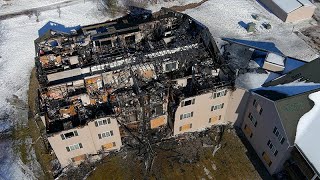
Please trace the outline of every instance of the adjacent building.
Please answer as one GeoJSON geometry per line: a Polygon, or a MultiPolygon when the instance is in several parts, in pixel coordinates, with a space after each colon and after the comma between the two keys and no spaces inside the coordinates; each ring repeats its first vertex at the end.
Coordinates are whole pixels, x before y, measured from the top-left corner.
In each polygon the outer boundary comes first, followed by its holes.
{"type": "Polygon", "coordinates": [[[285,22],[296,22],[302,20],[310,19],[313,15],[315,11],[316,7],[316,6],[312,4],[309,0],[260,0],[261,3],[269,10],[273,13],[280,19],[285,22]]]}

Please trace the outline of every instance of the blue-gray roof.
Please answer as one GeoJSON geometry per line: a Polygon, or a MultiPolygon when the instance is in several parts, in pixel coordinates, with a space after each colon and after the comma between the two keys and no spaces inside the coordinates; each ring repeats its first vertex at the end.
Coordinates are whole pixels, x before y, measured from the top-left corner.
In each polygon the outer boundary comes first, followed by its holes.
{"type": "Polygon", "coordinates": [[[57,31],[55,32],[60,32],[70,34],[72,30],[76,30],[76,31],[82,28],[81,27],[80,25],[72,27],[65,27],[64,25],[51,21],[50,21],[43,26],[43,27],[38,30],[38,33],[39,37],[43,36],[44,34],[50,30],[57,31]]]}

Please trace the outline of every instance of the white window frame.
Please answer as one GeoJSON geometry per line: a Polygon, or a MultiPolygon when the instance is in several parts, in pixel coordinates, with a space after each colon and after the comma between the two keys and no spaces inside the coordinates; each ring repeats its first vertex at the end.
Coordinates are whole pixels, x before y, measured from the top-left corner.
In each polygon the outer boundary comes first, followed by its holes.
{"type": "Polygon", "coordinates": [[[226,89],[224,90],[218,91],[213,93],[212,97],[213,99],[225,96],[227,95],[227,90],[226,89]]]}
{"type": "Polygon", "coordinates": [[[69,147],[69,152],[72,151],[83,148],[83,147],[82,143],[78,143],[76,144],[70,145],[66,148],[68,149],[69,147]],[[80,144],[81,144],[81,145],[80,146],[80,144]]]}
{"type": "Polygon", "coordinates": [[[95,126],[97,127],[109,124],[111,124],[111,119],[109,118],[105,118],[107,119],[97,120],[95,122],[95,126]]]}
{"type": "Polygon", "coordinates": [[[223,109],[224,105],[224,103],[222,103],[220,104],[211,106],[211,111],[220,110],[218,109],[223,109]]]}
{"type": "Polygon", "coordinates": [[[192,117],[193,117],[193,111],[191,112],[185,113],[180,115],[180,120],[186,119],[192,117]]]}
{"type": "Polygon", "coordinates": [[[181,102],[181,107],[188,106],[195,104],[195,98],[192,99],[186,100],[185,100],[181,102]],[[187,101],[191,101],[191,104],[187,105],[185,105],[185,101],[186,103],[187,101]]]}
{"type": "Polygon", "coordinates": [[[107,138],[114,135],[114,134],[113,130],[109,130],[111,131],[107,131],[100,134],[98,134],[98,138],[101,139],[107,138]]]}

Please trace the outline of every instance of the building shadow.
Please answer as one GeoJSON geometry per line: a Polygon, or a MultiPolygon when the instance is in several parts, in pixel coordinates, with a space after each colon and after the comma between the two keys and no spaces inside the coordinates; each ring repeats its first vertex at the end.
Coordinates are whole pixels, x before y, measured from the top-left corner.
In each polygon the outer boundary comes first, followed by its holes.
{"type": "Polygon", "coordinates": [[[249,91],[245,90],[246,91],[243,95],[237,108],[235,113],[239,115],[238,116],[234,124],[234,127],[237,135],[246,148],[247,152],[245,153],[248,158],[254,167],[256,171],[257,171],[261,178],[266,180],[273,179],[272,177],[267,170],[264,165],[249,142],[246,138],[244,134],[241,129],[241,127],[243,123],[245,113],[247,105],[248,105],[248,100],[250,93],[249,91]]]}
{"type": "Polygon", "coordinates": [[[238,24],[245,29],[247,29],[248,25],[248,24],[242,21],[239,21],[238,24]]]}
{"type": "Polygon", "coordinates": [[[260,159],[251,145],[240,128],[239,127],[235,127],[236,132],[241,141],[244,145],[247,150],[246,154],[248,158],[254,167],[255,169],[263,180],[267,180],[274,179],[269,173],[265,167],[263,163],[260,159]]]}
{"type": "Polygon", "coordinates": [[[258,41],[246,40],[240,39],[228,38],[224,38],[222,39],[231,43],[235,43],[246,46],[254,48],[259,50],[272,52],[275,53],[282,55],[284,54],[276,47],[276,45],[272,42],[258,41]]]}

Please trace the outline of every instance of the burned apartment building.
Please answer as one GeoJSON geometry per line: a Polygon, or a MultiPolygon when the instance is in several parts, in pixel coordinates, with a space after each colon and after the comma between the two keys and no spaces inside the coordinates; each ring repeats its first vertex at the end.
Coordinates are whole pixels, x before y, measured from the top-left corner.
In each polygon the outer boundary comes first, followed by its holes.
{"type": "Polygon", "coordinates": [[[48,140],[63,168],[72,162],[76,164],[89,157],[122,148],[136,148],[149,146],[166,138],[186,132],[197,131],[218,124],[226,124],[230,119],[225,118],[227,112],[226,107],[235,101],[232,97],[232,83],[221,66],[221,57],[208,29],[187,15],[165,9],[153,14],[143,11],[132,13],[112,21],[80,27],[68,28],[53,22],[51,27],[46,26],[46,31],[35,40],[36,52],[35,60],[40,87],[39,92],[39,105],[41,112],[41,117],[46,127],[48,140]]]}

